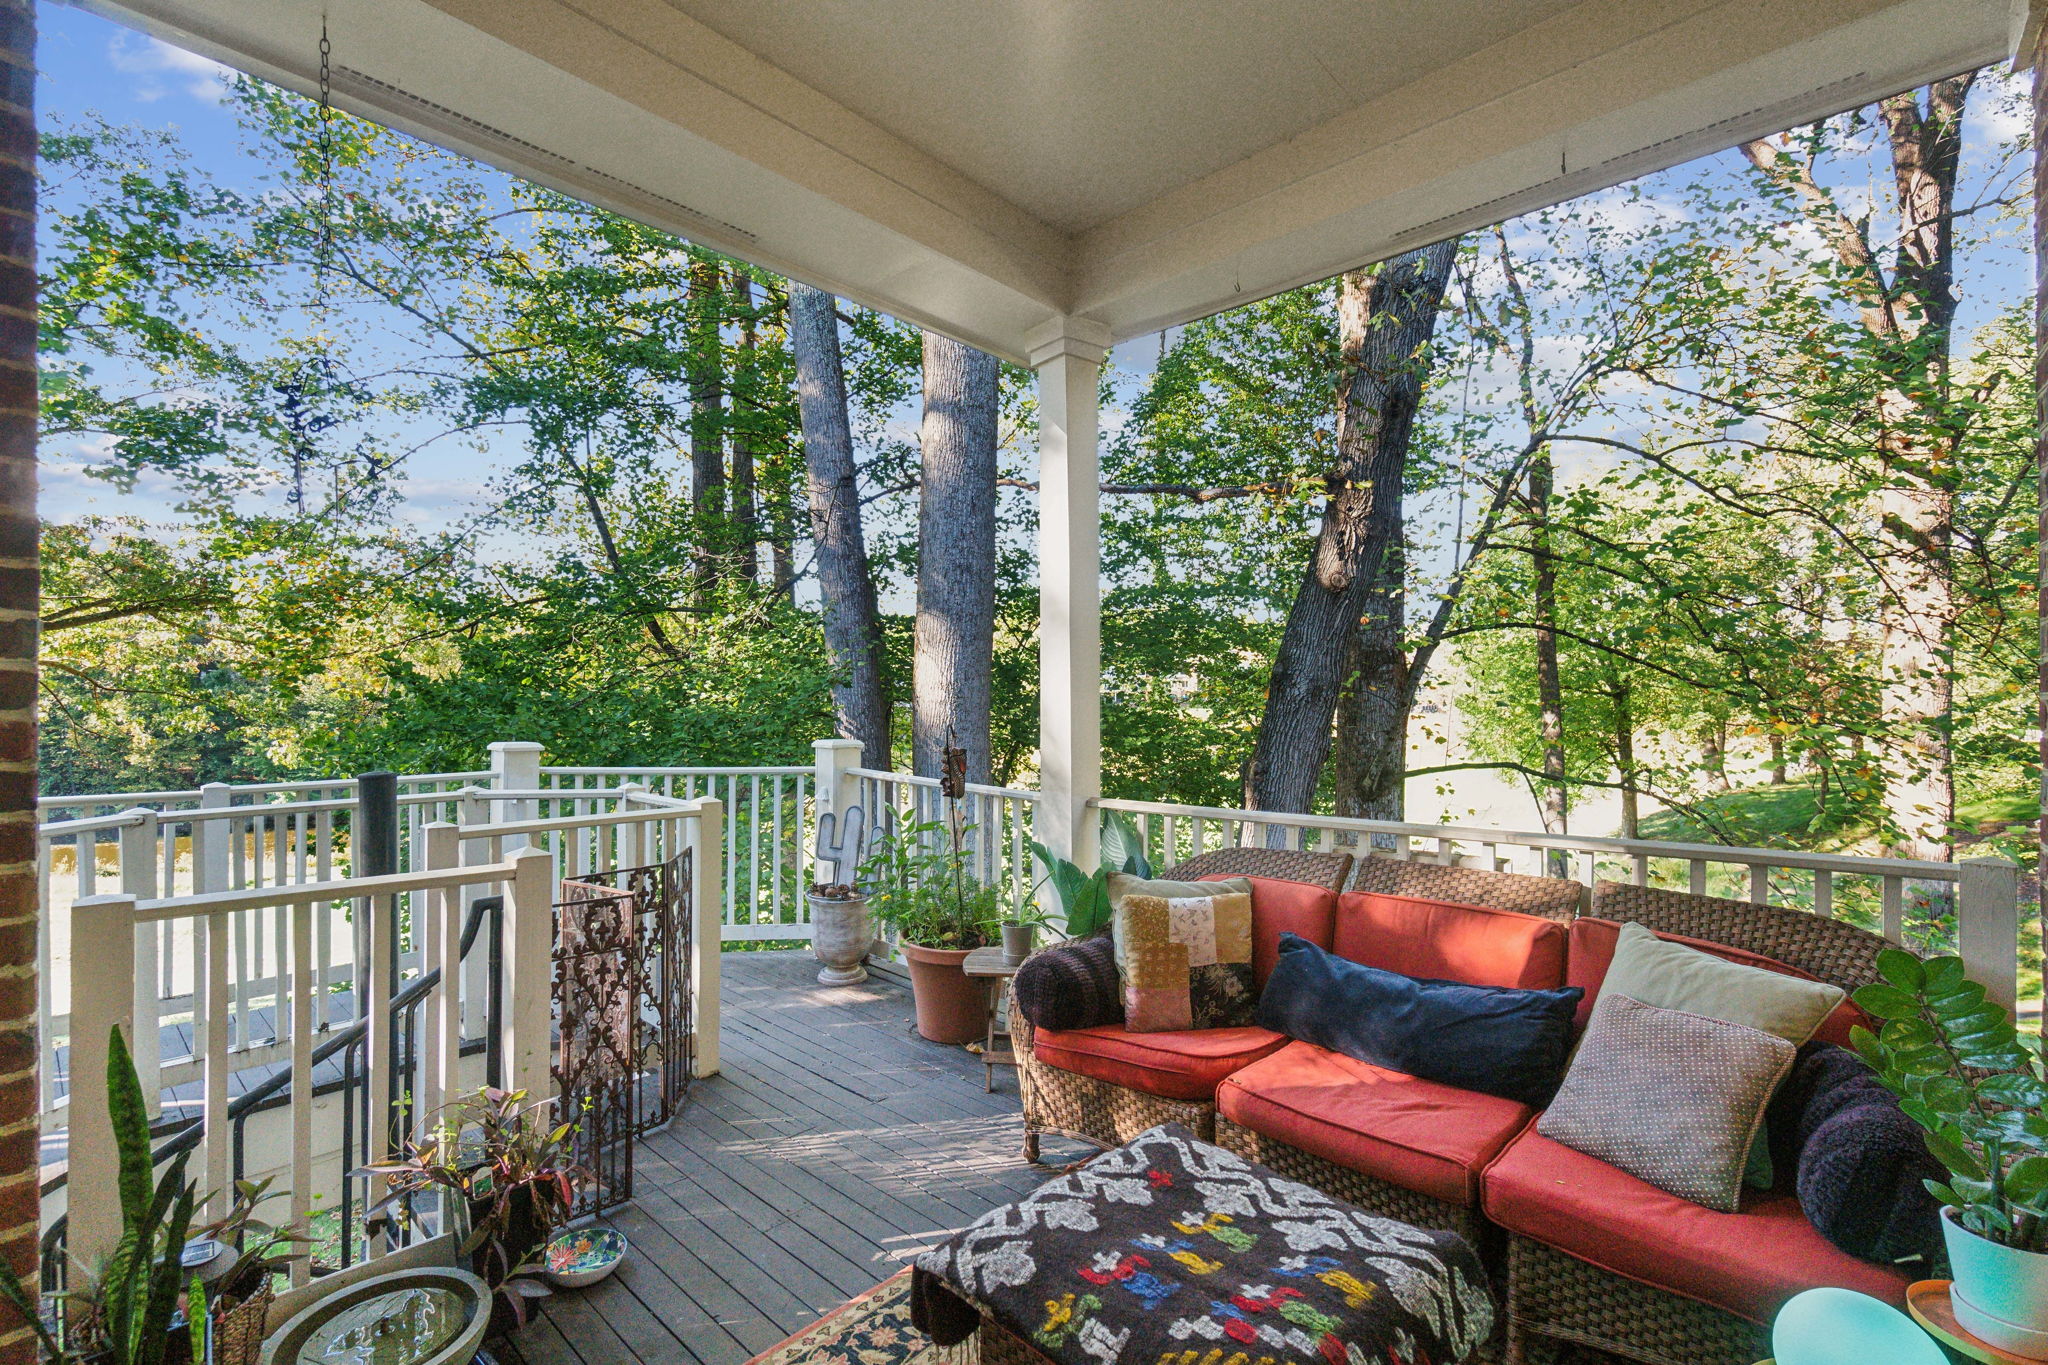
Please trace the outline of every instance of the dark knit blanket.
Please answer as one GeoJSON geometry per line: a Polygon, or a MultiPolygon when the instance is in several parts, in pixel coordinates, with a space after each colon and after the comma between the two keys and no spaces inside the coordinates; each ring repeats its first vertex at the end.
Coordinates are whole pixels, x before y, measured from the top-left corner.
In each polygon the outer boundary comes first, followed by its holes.
{"type": "Polygon", "coordinates": [[[1326,1365],[1330,1362],[1449,1365],[1470,1359],[1492,1332],[1496,1308],[1474,1249],[1453,1232],[1422,1230],[1368,1213],[1198,1140],[1184,1127],[1166,1124],[1048,1183],[1018,1203],[998,1208],[916,1261],[912,1319],[941,1345],[955,1345],[973,1332],[984,1311],[1060,1365],[1232,1357],[1244,1352],[1280,1365],[1326,1365]]]}
{"type": "Polygon", "coordinates": [[[1124,1012],[1112,938],[1106,932],[1091,937],[1061,944],[1033,955],[1019,970],[1013,983],[1018,1009],[1035,1028],[1071,1030],[1124,1022],[1124,1012]]]}

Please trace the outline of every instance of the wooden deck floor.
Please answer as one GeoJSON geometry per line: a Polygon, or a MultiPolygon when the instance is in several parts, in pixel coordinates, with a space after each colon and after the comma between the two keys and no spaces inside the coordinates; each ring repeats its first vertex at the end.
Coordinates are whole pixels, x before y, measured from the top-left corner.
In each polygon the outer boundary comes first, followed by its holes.
{"type": "MultiPolygon", "coordinates": [[[[879,979],[857,987],[821,988],[808,952],[727,953],[723,960],[722,1075],[697,1084],[677,1121],[638,1145],[634,1204],[609,1218],[632,1239],[634,1251],[616,1275],[600,1286],[547,1300],[543,1318],[518,1334],[509,1353],[529,1365],[617,1365],[640,1361],[737,1365],[891,1275],[914,1253],[997,1204],[1017,1198],[1050,1175],[1021,1161],[1015,1074],[998,1067],[995,1094],[984,1093],[982,1063],[963,1049],[931,1044],[914,1035],[908,993],[879,979]]],[[[1085,1154],[1047,1145],[1047,1161],[1085,1154]]]]}

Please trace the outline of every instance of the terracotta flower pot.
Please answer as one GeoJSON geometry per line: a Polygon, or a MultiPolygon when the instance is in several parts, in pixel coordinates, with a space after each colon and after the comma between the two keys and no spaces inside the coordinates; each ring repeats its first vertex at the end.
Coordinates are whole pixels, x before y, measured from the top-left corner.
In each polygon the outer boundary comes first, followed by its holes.
{"type": "Polygon", "coordinates": [[[928,1040],[948,1044],[960,1044],[982,1038],[986,1032],[988,1007],[984,982],[966,977],[962,966],[968,951],[929,948],[905,941],[900,946],[907,961],[911,978],[919,1034],[928,1040]]]}

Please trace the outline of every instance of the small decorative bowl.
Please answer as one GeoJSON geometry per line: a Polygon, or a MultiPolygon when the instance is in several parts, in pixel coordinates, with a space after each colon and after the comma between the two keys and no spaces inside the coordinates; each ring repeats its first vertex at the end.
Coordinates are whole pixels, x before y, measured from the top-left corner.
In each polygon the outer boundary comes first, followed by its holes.
{"type": "Polygon", "coordinates": [[[629,1242],[623,1233],[608,1227],[586,1227],[557,1234],[546,1246],[544,1264],[548,1279],[558,1287],[565,1289],[580,1288],[599,1282],[615,1271],[629,1248],[629,1242]]]}

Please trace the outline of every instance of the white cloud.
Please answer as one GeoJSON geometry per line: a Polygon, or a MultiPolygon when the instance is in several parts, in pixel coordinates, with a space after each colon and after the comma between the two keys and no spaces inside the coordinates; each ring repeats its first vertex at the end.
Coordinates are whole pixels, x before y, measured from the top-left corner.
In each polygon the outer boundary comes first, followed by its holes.
{"type": "Polygon", "coordinates": [[[108,63],[114,71],[139,78],[130,95],[139,102],[152,102],[176,92],[207,103],[221,102],[230,68],[139,33],[117,33],[108,44],[108,63]]]}

